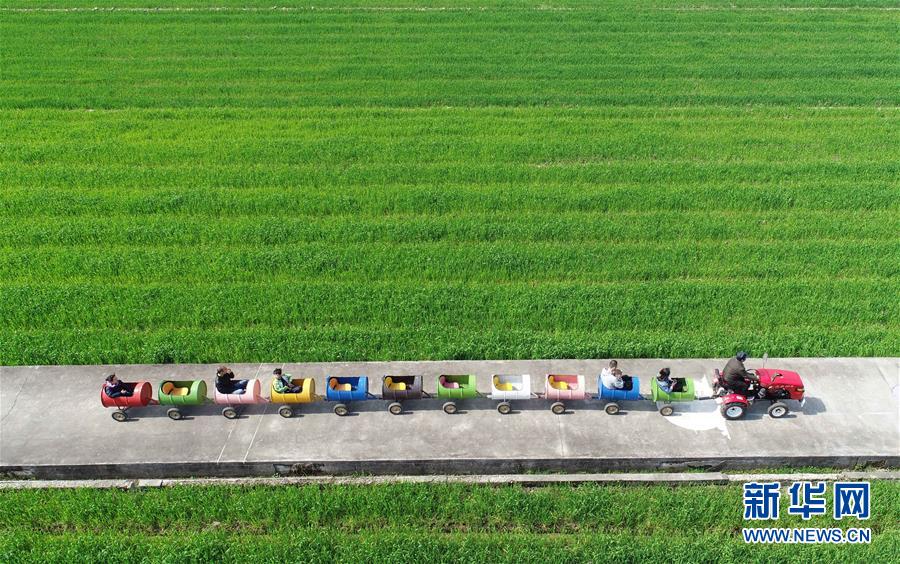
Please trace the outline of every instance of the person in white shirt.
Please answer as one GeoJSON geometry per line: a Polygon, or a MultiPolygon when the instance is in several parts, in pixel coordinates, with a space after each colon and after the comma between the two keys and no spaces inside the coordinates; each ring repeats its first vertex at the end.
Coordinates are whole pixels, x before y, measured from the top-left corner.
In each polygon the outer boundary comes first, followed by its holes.
{"type": "Polygon", "coordinates": [[[622,389],[624,385],[622,378],[622,373],[617,368],[617,360],[610,360],[608,367],[603,369],[600,376],[602,382],[605,387],[609,389],[622,389]]]}

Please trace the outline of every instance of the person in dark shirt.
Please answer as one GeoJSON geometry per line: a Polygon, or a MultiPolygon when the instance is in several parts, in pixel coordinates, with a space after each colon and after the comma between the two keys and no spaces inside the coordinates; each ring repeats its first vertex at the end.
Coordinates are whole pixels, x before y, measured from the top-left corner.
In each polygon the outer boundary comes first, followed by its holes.
{"type": "Polygon", "coordinates": [[[750,383],[759,384],[759,378],[754,374],[746,369],[744,362],[748,356],[746,352],[740,351],[726,363],[722,375],[728,390],[746,396],[748,395],[750,383]]]}
{"type": "Polygon", "coordinates": [[[232,370],[225,366],[220,366],[217,370],[215,386],[217,391],[222,394],[244,394],[249,381],[245,379],[243,380],[234,380],[235,376],[232,370]]]}
{"type": "Polygon", "coordinates": [[[133,386],[120,381],[115,374],[111,374],[105,378],[104,391],[108,397],[112,398],[123,397],[131,397],[133,394],[133,386]]]}

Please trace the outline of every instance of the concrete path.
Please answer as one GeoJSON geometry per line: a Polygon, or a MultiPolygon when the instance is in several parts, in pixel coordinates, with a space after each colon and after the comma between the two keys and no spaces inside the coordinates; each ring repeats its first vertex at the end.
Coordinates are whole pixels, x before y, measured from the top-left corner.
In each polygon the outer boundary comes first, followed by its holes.
{"type": "MultiPolygon", "coordinates": [[[[223,418],[220,406],[210,405],[188,410],[184,421],[171,421],[160,406],[132,411],[129,422],[116,423],[98,401],[103,375],[114,371],[126,381],[205,378],[211,384],[216,366],[195,365],[0,367],[0,473],[10,477],[61,478],[170,478],[191,476],[308,475],[354,473],[515,473],[537,470],[580,472],[694,467],[710,469],[797,466],[852,467],[861,464],[900,467],[900,358],[848,358],[840,359],[769,359],[767,366],[798,371],[806,383],[807,401],[803,409],[791,401],[793,412],[779,421],[767,417],[764,405],[756,405],[745,420],[725,422],[714,399],[676,405],[675,416],[662,417],[650,401],[624,405],[626,411],[613,417],[605,414],[600,401],[571,402],[565,415],[552,415],[547,400],[520,401],[506,417],[495,411],[495,402],[485,398],[460,403],[460,414],[445,415],[438,400],[406,401],[404,415],[392,416],[381,399],[352,404],[353,414],[342,419],[331,413],[332,403],[323,402],[300,407],[298,416],[288,420],[277,415],[276,405],[247,406],[237,421],[223,418]]],[[[230,365],[241,378],[262,377],[266,389],[273,368],[280,367],[295,377],[314,376],[321,394],[326,375],[370,375],[370,392],[380,393],[380,374],[426,374],[426,391],[433,391],[437,374],[475,373],[482,393],[488,393],[491,373],[531,373],[534,389],[542,389],[545,373],[586,374],[589,390],[594,390],[604,360],[540,360],[230,365]]],[[[648,376],[669,365],[674,375],[697,379],[699,395],[708,394],[710,372],[724,360],[619,360],[624,372],[640,376],[642,392],[649,395],[648,376]]],[[[759,367],[762,361],[751,358],[748,367],[759,367]]]]}

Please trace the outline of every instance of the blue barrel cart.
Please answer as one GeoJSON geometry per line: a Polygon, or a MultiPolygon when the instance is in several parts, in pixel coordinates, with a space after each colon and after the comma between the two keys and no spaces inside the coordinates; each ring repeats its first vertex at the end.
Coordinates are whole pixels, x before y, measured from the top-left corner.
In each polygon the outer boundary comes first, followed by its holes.
{"type": "Polygon", "coordinates": [[[375,397],[368,392],[368,377],[364,376],[331,376],[327,378],[325,399],[336,403],[333,408],[333,412],[339,416],[347,416],[350,412],[349,403],[356,401],[363,401],[375,397]]]}
{"type": "Polygon", "coordinates": [[[598,377],[598,400],[605,400],[604,411],[610,415],[614,415],[620,412],[622,402],[639,401],[643,399],[640,393],[639,379],[635,376],[626,381],[626,388],[609,388],[604,385],[601,378],[598,377]],[[630,387],[627,385],[630,381],[630,387]]]}

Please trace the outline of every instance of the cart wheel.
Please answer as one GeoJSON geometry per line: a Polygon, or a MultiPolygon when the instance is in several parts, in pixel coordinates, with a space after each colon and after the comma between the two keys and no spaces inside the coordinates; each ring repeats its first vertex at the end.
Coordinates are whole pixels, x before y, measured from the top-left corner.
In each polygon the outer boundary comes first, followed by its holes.
{"type": "Polygon", "coordinates": [[[230,407],[227,407],[222,410],[222,414],[225,418],[230,419],[236,419],[238,415],[237,411],[232,407],[228,406],[230,407]]]}
{"type": "Polygon", "coordinates": [[[619,413],[620,409],[619,405],[615,402],[611,402],[606,405],[604,409],[607,414],[612,415],[619,413]]]}
{"type": "Polygon", "coordinates": [[[175,408],[171,408],[167,410],[167,415],[170,419],[175,420],[181,420],[183,416],[179,409],[175,408]]]}
{"type": "Polygon", "coordinates": [[[503,401],[505,402],[500,402],[497,406],[497,410],[500,414],[505,415],[509,414],[512,410],[509,402],[503,401]]]}
{"type": "Polygon", "coordinates": [[[119,422],[123,422],[127,420],[127,415],[125,411],[119,410],[115,410],[117,411],[112,412],[112,417],[115,421],[119,422]]]}
{"type": "Polygon", "coordinates": [[[289,406],[284,405],[286,406],[281,406],[278,411],[279,415],[280,415],[284,418],[291,418],[293,415],[293,409],[289,406]]]}
{"type": "Polygon", "coordinates": [[[445,413],[451,415],[457,413],[457,405],[453,402],[447,402],[443,404],[442,408],[445,413]]]}
{"type": "Polygon", "coordinates": [[[556,402],[551,405],[551,410],[553,414],[560,415],[565,413],[566,409],[565,405],[561,402],[556,402]]]}
{"type": "Polygon", "coordinates": [[[346,405],[342,403],[338,403],[338,404],[334,406],[333,411],[336,415],[341,416],[345,416],[349,414],[350,410],[346,405]]]}
{"type": "Polygon", "coordinates": [[[747,408],[745,404],[737,402],[733,402],[722,406],[721,412],[724,417],[729,420],[736,420],[742,418],[745,414],[747,408]]]}
{"type": "Polygon", "coordinates": [[[402,413],[402,407],[401,403],[397,402],[393,402],[388,406],[388,410],[391,414],[396,415],[398,415],[402,413]]]}
{"type": "Polygon", "coordinates": [[[659,413],[663,416],[667,416],[665,417],[671,416],[674,412],[674,408],[670,405],[664,405],[664,406],[660,408],[659,413]]]}
{"type": "Polygon", "coordinates": [[[780,402],[776,402],[769,406],[767,411],[768,415],[773,418],[781,418],[788,414],[789,410],[786,404],[780,402]]]}

